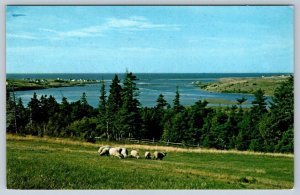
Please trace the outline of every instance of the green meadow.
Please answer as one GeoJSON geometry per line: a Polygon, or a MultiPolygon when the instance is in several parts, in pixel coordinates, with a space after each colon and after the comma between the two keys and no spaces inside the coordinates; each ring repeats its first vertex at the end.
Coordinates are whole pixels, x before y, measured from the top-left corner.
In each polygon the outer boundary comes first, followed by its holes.
{"type": "Polygon", "coordinates": [[[261,89],[264,91],[265,95],[273,96],[274,94],[274,90],[282,84],[282,82],[286,81],[288,77],[286,76],[273,76],[271,77],[266,77],[256,78],[258,77],[248,78],[222,78],[217,81],[218,82],[204,83],[198,83],[197,85],[201,88],[207,91],[215,92],[228,93],[237,93],[254,94],[257,90],[261,89]]]}
{"type": "Polygon", "coordinates": [[[104,156],[99,156],[97,152],[99,146],[106,143],[98,143],[94,144],[78,141],[73,141],[69,139],[41,138],[30,136],[24,137],[7,134],[7,188],[12,189],[292,189],[294,180],[293,171],[293,154],[279,154],[230,151],[223,151],[211,149],[193,149],[148,145],[123,144],[129,149],[138,149],[142,158],[138,159],[129,158],[125,159],[121,159],[104,156]],[[152,152],[156,150],[167,151],[167,156],[162,160],[147,160],[142,157],[146,150],[152,152]]]}
{"type": "Polygon", "coordinates": [[[96,83],[99,81],[91,80],[76,80],[70,81],[72,80],[56,79],[7,79],[6,81],[8,90],[12,90],[12,87],[14,91],[22,91],[40,89],[54,88],[63,87],[80,86],[84,86],[85,84],[89,84],[96,83]]]}

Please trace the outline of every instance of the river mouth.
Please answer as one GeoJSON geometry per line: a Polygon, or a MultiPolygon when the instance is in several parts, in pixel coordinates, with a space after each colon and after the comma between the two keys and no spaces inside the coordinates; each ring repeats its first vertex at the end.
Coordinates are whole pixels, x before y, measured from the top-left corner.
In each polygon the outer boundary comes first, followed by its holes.
{"type": "MultiPolygon", "coordinates": [[[[163,94],[168,103],[171,105],[175,96],[176,88],[178,86],[180,97],[180,101],[182,105],[187,106],[191,105],[200,100],[206,100],[209,102],[208,106],[228,106],[237,105],[236,99],[244,97],[248,100],[241,106],[246,107],[250,107],[251,103],[254,99],[254,95],[250,94],[227,93],[209,92],[201,89],[193,83],[197,81],[206,82],[211,82],[216,81],[220,78],[232,76],[239,77],[260,76],[263,74],[190,74],[171,74],[165,73],[163,74],[135,74],[138,79],[136,82],[139,89],[137,97],[143,107],[154,107],[159,94],[163,94]]],[[[66,97],[69,102],[78,101],[84,91],[86,94],[88,103],[95,108],[98,106],[100,91],[100,83],[90,84],[82,86],[65,87],[42,89],[23,91],[19,91],[15,92],[17,98],[21,98],[25,106],[31,99],[35,91],[39,98],[41,95],[54,96],[57,101],[61,102],[62,97],[66,97]]],[[[109,87],[114,74],[8,74],[6,78],[51,78],[74,79],[82,78],[87,79],[103,79],[105,82],[107,96],[109,93],[109,87]]],[[[124,74],[118,74],[122,84],[122,81],[124,74]]],[[[271,97],[267,96],[267,103],[272,101],[271,97]]]]}

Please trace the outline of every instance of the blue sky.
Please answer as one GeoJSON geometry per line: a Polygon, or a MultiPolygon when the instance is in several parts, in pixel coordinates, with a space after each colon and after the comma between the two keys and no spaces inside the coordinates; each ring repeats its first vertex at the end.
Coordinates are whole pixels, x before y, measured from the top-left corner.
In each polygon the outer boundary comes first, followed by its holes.
{"type": "Polygon", "coordinates": [[[123,73],[127,69],[135,73],[236,73],[259,72],[293,72],[294,67],[293,62],[294,55],[293,44],[293,7],[289,6],[6,6],[6,73],[123,73]]]}

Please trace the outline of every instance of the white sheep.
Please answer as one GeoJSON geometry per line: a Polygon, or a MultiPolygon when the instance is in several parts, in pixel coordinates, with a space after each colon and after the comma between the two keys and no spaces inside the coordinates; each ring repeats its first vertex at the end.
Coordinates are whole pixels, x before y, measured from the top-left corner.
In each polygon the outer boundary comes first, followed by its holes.
{"type": "Polygon", "coordinates": [[[114,156],[120,158],[124,158],[124,156],[120,153],[120,149],[118,148],[110,148],[109,150],[109,154],[110,156],[114,156]]]}
{"type": "Polygon", "coordinates": [[[133,157],[139,159],[140,158],[139,153],[137,150],[132,150],[130,154],[130,157],[133,157]]]}
{"type": "Polygon", "coordinates": [[[112,147],[108,146],[103,146],[99,148],[98,152],[100,156],[107,155],[108,157],[109,153],[109,149],[112,147]]]}
{"type": "Polygon", "coordinates": [[[154,159],[156,159],[157,161],[157,159],[161,160],[168,154],[164,152],[160,152],[156,151],[154,153],[154,159]]]}
{"type": "Polygon", "coordinates": [[[145,151],[145,159],[151,159],[151,153],[147,151],[146,153],[145,151]]]}
{"type": "Polygon", "coordinates": [[[125,159],[128,155],[128,150],[125,148],[121,148],[121,152],[120,152],[124,157],[125,159]]]}

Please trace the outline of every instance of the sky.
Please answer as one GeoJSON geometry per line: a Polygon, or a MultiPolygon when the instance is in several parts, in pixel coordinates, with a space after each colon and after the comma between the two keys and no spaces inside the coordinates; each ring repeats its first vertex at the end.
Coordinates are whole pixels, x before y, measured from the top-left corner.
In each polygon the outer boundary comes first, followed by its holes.
{"type": "Polygon", "coordinates": [[[290,6],[6,6],[6,73],[123,73],[127,70],[136,73],[289,73],[294,72],[294,39],[294,8],[290,6]]]}

